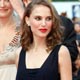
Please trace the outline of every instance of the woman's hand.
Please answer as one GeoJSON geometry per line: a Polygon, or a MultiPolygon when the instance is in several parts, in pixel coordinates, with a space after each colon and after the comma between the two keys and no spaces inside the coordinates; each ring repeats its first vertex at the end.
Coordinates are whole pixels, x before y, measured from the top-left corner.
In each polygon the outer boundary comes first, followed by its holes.
{"type": "Polygon", "coordinates": [[[21,19],[23,18],[24,10],[24,8],[22,0],[10,0],[10,2],[14,10],[17,12],[21,19]]]}
{"type": "Polygon", "coordinates": [[[27,5],[33,0],[22,0],[25,7],[26,6],[27,8],[27,5]]]}

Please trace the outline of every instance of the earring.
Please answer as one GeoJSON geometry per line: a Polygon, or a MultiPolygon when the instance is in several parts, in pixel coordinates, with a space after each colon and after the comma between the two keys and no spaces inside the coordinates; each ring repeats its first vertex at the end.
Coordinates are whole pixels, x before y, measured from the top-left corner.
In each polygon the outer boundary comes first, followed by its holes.
{"type": "Polygon", "coordinates": [[[31,27],[29,26],[31,25],[27,24],[28,27],[31,27]]]}

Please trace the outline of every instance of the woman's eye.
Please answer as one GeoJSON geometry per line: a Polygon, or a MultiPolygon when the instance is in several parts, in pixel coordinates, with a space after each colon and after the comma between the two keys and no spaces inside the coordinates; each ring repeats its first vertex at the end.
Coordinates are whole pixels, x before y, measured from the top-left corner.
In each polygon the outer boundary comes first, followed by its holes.
{"type": "Polygon", "coordinates": [[[49,21],[53,19],[51,17],[47,17],[46,20],[49,21]]]}
{"type": "Polygon", "coordinates": [[[41,17],[36,17],[35,19],[39,21],[40,19],[41,21],[41,17]]]}

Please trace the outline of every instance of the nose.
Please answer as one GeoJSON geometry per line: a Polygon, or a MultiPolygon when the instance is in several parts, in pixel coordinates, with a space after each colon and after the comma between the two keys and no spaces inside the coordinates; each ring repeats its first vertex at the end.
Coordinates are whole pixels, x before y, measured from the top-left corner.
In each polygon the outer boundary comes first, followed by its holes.
{"type": "Polygon", "coordinates": [[[4,7],[5,5],[4,1],[2,0],[0,2],[0,7],[4,7]]]}
{"type": "Polygon", "coordinates": [[[42,20],[42,26],[45,27],[46,25],[46,20],[42,20]]]}

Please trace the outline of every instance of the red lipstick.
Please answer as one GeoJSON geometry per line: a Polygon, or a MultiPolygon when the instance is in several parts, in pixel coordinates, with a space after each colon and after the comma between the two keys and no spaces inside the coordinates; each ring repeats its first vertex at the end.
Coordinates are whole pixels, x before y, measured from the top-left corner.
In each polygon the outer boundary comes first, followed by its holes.
{"type": "Polygon", "coordinates": [[[45,33],[47,30],[48,29],[38,29],[42,32],[45,33]]]}

